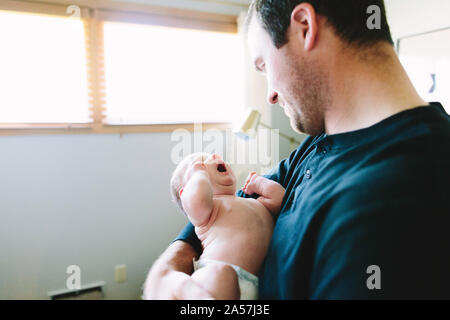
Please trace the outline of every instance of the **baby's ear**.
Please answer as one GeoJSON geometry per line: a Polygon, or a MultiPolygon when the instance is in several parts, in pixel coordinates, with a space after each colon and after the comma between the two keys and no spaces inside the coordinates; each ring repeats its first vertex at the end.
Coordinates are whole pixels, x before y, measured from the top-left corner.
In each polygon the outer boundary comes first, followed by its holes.
{"type": "Polygon", "coordinates": [[[179,191],[179,196],[180,198],[182,194],[184,189],[182,187],[179,191]]]}

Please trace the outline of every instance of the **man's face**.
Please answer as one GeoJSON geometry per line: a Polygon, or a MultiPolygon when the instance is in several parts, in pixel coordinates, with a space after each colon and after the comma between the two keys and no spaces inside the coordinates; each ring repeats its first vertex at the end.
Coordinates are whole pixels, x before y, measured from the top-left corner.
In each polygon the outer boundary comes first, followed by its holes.
{"type": "Polygon", "coordinates": [[[248,30],[248,39],[250,54],[257,70],[266,76],[268,87],[268,103],[273,104],[278,103],[284,109],[285,113],[290,119],[291,125],[294,130],[312,135],[318,135],[324,131],[324,112],[326,103],[328,77],[316,59],[308,56],[300,39],[293,35],[288,29],[288,43],[277,49],[273,43],[268,33],[264,30],[258,17],[254,14],[248,30]]]}

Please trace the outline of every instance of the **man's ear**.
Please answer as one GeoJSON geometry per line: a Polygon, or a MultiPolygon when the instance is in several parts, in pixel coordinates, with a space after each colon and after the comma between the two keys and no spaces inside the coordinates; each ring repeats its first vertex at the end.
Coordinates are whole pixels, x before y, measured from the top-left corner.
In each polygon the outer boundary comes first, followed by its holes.
{"type": "Polygon", "coordinates": [[[309,51],[313,49],[316,44],[316,39],[318,31],[318,17],[316,14],[314,7],[310,4],[305,2],[296,6],[293,11],[291,15],[291,22],[290,26],[294,32],[294,34],[301,38],[303,41],[305,50],[309,51]]]}

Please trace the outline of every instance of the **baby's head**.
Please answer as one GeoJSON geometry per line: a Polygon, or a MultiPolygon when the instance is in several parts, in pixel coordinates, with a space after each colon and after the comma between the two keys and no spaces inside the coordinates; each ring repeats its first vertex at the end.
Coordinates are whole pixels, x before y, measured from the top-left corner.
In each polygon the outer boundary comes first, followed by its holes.
{"type": "Polygon", "coordinates": [[[204,171],[207,175],[212,188],[213,195],[234,195],[236,191],[236,179],[231,168],[219,155],[203,153],[195,153],[188,156],[181,161],[173,173],[170,183],[170,188],[173,200],[174,200],[183,212],[184,212],[180,197],[184,187],[195,172],[199,170],[204,171]]]}

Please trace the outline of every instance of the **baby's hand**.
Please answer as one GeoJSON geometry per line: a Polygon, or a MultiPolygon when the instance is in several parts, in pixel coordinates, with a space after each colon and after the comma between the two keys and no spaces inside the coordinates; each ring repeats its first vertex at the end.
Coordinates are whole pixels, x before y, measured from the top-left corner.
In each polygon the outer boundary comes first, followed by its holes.
{"type": "Polygon", "coordinates": [[[254,184],[253,183],[258,176],[258,175],[255,171],[251,171],[253,172],[250,172],[242,189],[243,192],[250,195],[254,193],[254,184]]]}
{"type": "Polygon", "coordinates": [[[256,194],[260,196],[256,199],[260,202],[271,212],[274,217],[276,217],[280,211],[283,198],[284,198],[285,190],[280,184],[263,176],[259,176],[256,172],[250,172],[242,189],[245,194],[249,195],[256,194]]]}

